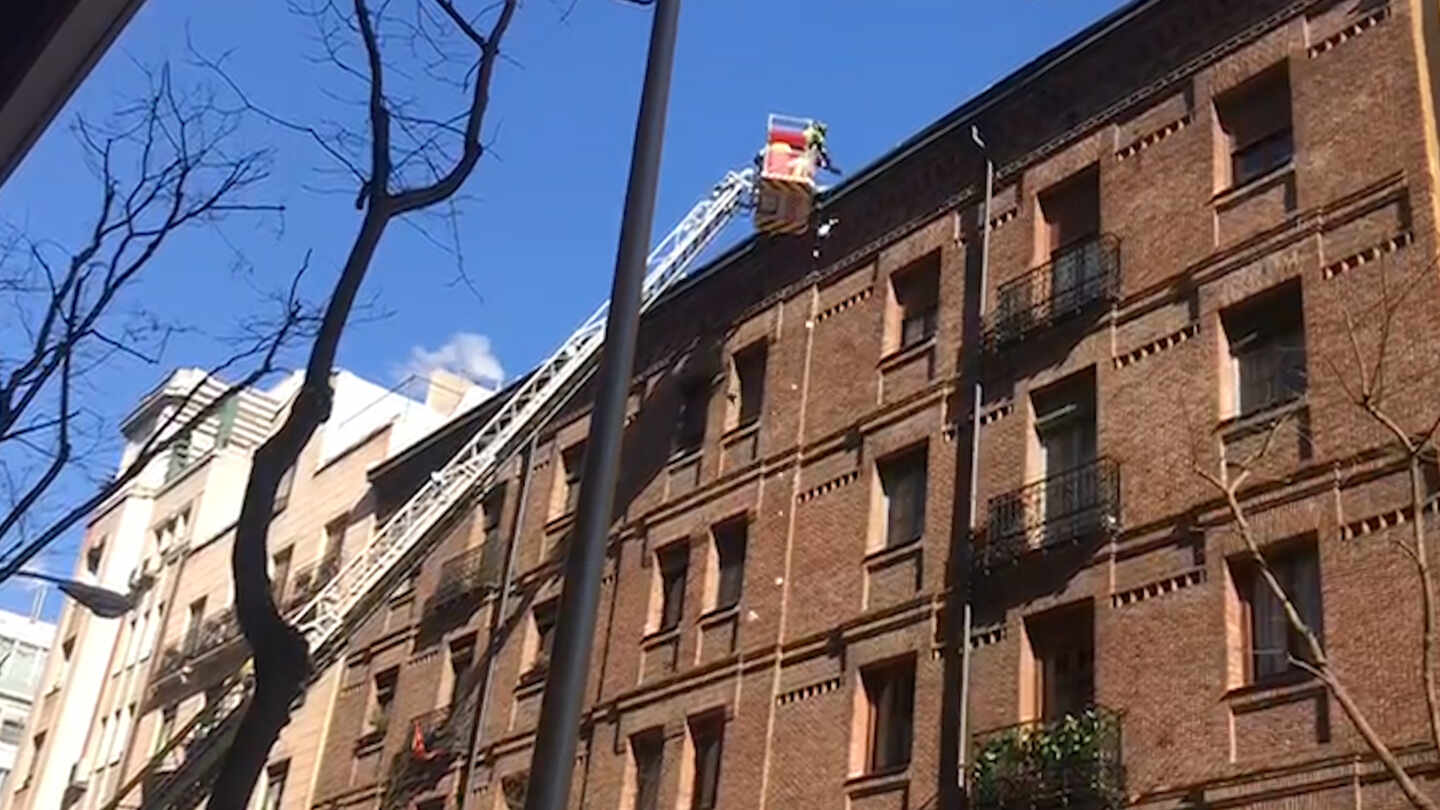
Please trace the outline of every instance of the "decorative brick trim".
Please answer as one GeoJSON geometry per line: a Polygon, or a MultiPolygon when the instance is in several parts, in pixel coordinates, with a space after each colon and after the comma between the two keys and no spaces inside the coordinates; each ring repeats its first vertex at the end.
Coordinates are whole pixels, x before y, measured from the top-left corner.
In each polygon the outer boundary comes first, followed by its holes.
{"type": "Polygon", "coordinates": [[[1204,568],[1198,568],[1134,588],[1112,594],[1112,607],[1117,608],[1138,603],[1150,598],[1166,595],[1205,582],[1208,577],[1204,568]]]}
{"type": "Polygon", "coordinates": [[[1174,332],[1146,343],[1126,353],[1117,356],[1113,359],[1114,369],[1122,369],[1154,355],[1174,347],[1198,335],[1200,330],[1200,325],[1197,321],[1174,332]]]}
{"type": "Polygon", "coordinates": [[[1413,233],[1408,230],[1395,236],[1357,252],[1325,266],[1322,270],[1322,277],[1328,280],[1388,254],[1393,253],[1413,243],[1413,233]]]}
{"type": "MultiPolygon", "coordinates": [[[[1413,510],[1411,506],[1406,506],[1376,514],[1347,523],[1340,528],[1340,536],[1341,540],[1352,540],[1367,535],[1406,524],[1413,519],[1413,510]]],[[[1433,513],[1440,511],[1440,499],[1432,498],[1421,509],[1433,513]]]]}
{"type": "Polygon", "coordinates": [[[971,649],[978,649],[998,643],[1008,638],[1008,631],[1007,626],[1001,625],[977,632],[972,632],[969,641],[971,649]]]}
{"type": "Polygon", "coordinates": [[[797,503],[804,503],[823,495],[839,489],[858,480],[860,473],[856,470],[831,479],[803,492],[797,496],[797,503]]]}
{"type": "Polygon", "coordinates": [[[837,676],[833,678],[804,686],[783,693],[777,696],[776,701],[777,705],[782,706],[832,692],[840,688],[843,682],[841,677],[837,676]]]}
{"type": "Polygon", "coordinates": [[[1116,159],[1122,161],[1157,143],[1187,127],[1191,122],[1191,115],[1187,113],[1186,115],[1140,137],[1116,151],[1116,159]]]}
{"type": "Polygon", "coordinates": [[[869,298],[873,294],[874,288],[870,285],[821,311],[815,318],[815,323],[818,324],[851,308],[855,305],[869,298]]]}
{"type": "Polygon", "coordinates": [[[998,229],[1002,226],[1018,217],[1018,205],[1002,211],[990,219],[990,228],[992,232],[998,229]]]}
{"type": "Polygon", "coordinates": [[[1014,409],[1014,401],[1008,401],[986,411],[982,411],[979,421],[981,427],[988,426],[1013,413],[1014,409]]]}
{"type": "Polygon", "coordinates": [[[1377,25],[1390,15],[1391,9],[1387,3],[1366,16],[1315,44],[1310,46],[1307,51],[1309,58],[1313,59],[1327,52],[1341,44],[1356,37],[1377,25]]]}

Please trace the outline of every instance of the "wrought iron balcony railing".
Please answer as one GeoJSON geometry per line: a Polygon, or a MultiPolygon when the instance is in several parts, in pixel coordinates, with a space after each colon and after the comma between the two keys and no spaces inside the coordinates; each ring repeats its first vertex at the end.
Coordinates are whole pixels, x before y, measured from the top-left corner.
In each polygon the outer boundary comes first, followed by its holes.
{"type": "Polygon", "coordinates": [[[989,569],[1011,563],[1028,553],[1082,540],[1102,533],[1113,532],[1120,527],[1120,470],[1118,462],[1107,457],[1100,458],[991,498],[988,503],[988,518],[986,530],[973,549],[972,560],[977,567],[989,569]]]}
{"type": "Polygon", "coordinates": [[[969,776],[970,806],[976,810],[1058,810],[1068,808],[1091,810],[1117,810],[1125,805],[1125,772],[1122,760],[1122,723],[1120,714],[1097,706],[1048,722],[1033,722],[975,734],[974,755],[969,776]]]}
{"type": "Polygon", "coordinates": [[[434,607],[439,607],[474,593],[481,593],[500,588],[503,560],[503,545],[491,540],[447,560],[441,565],[439,581],[433,600],[434,607]]]}
{"type": "Polygon", "coordinates": [[[998,287],[995,308],[985,316],[983,335],[986,351],[994,352],[1099,304],[1113,301],[1118,297],[1120,288],[1120,254],[1118,237],[1105,234],[1074,245],[1055,255],[1050,262],[998,287]]]}

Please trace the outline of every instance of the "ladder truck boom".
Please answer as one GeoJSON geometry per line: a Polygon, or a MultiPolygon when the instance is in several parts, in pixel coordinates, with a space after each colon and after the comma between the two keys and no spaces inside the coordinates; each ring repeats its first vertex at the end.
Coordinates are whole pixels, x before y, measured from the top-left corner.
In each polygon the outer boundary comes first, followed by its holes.
{"type": "MultiPolygon", "coordinates": [[[[472,492],[487,489],[505,463],[593,373],[603,340],[609,305],[606,301],[524,380],[466,444],[373,533],[365,545],[312,599],[288,617],[306,638],[312,657],[312,681],[339,657],[351,630],[363,620],[373,605],[438,541],[433,528],[472,492]]],[[[206,709],[208,722],[192,723],[121,788],[101,810],[114,810],[142,781],[162,770],[177,749],[185,754],[178,769],[154,781],[143,806],[149,810],[188,810],[203,800],[223,758],[234,739],[252,682],[244,668],[229,678],[222,696],[206,709]]],[[[695,204],[678,224],[651,251],[641,295],[641,312],[648,310],[687,273],[697,256],[712,242],[741,208],[750,204],[756,187],[755,170],[747,168],[726,173],[710,194],[695,204]]]]}

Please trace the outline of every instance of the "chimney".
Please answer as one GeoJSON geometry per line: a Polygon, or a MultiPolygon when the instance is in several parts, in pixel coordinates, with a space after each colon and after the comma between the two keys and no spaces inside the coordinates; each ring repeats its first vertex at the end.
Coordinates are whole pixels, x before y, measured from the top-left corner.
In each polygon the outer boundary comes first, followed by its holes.
{"type": "Polygon", "coordinates": [[[443,415],[450,415],[473,384],[468,379],[440,368],[436,368],[429,373],[425,404],[428,408],[443,415]]]}

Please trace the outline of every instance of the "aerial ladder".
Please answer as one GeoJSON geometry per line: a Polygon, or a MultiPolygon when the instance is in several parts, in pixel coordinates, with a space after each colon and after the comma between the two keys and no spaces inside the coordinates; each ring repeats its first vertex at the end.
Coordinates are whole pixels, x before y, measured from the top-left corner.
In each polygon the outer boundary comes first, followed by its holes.
{"type": "MultiPolygon", "coordinates": [[[[367,543],[311,600],[286,617],[303,634],[311,654],[312,683],[340,657],[349,634],[438,541],[440,533],[431,530],[473,493],[487,490],[505,464],[594,371],[602,344],[609,305],[608,300],[524,379],[467,443],[372,534],[367,543]]],[[[811,202],[798,200],[796,188],[814,193],[814,164],[787,128],[783,145],[795,152],[788,160],[756,158],[758,166],[729,171],[682,219],[649,254],[641,296],[643,313],[685,277],[693,262],[743,208],[754,210],[757,229],[771,233],[800,233],[809,227],[811,202]]],[[[223,684],[223,689],[119,790],[101,810],[114,810],[146,780],[145,810],[189,810],[203,801],[234,738],[250,696],[252,681],[249,660],[223,684]]],[[[764,157],[776,152],[776,118],[783,118],[788,128],[807,125],[804,120],[772,116],[764,157]]]]}

